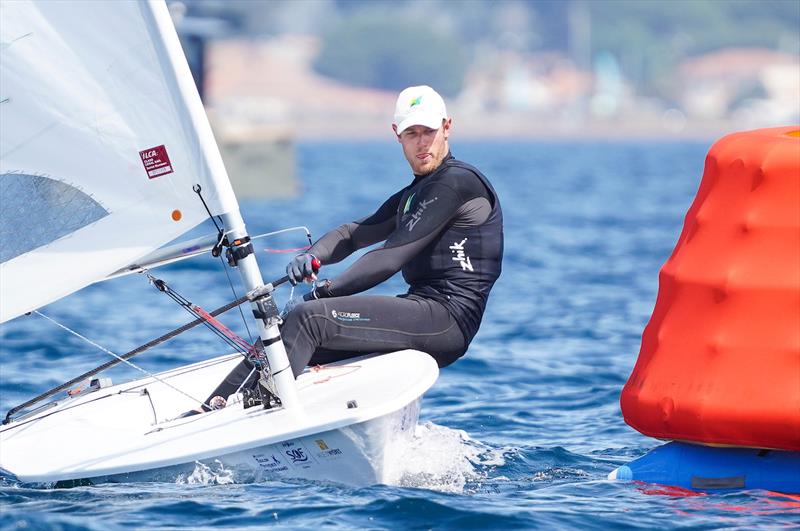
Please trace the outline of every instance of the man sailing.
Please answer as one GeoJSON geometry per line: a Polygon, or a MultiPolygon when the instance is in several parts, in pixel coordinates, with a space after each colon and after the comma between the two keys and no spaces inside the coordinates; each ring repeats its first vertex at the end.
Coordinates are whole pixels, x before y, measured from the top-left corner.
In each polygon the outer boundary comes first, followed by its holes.
{"type": "MultiPolygon", "coordinates": [[[[314,282],[314,289],[285,318],[281,333],[295,378],[310,364],[326,363],[366,353],[415,349],[430,354],[442,368],[462,356],[478,330],[490,290],[500,274],[503,249],[502,210],[496,193],[481,171],[452,157],[448,142],[452,124],[442,97],[427,85],[403,89],[397,100],[392,128],[415,177],[412,182],[386,200],[373,215],[342,225],[324,235],[306,252],[295,257],[286,268],[291,284],[306,281],[314,282]],[[323,264],[338,263],[356,251],[382,241],[383,245],[363,255],[338,277],[318,282],[311,265],[315,257],[323,264]],[[400,270],[410,287],[407,293],[396,297],[356,295],[390,278],[400,270]]],[[[226,397],[235,391],[251,371],[252,365],[244,360],[209,397],[226,397]]]]}

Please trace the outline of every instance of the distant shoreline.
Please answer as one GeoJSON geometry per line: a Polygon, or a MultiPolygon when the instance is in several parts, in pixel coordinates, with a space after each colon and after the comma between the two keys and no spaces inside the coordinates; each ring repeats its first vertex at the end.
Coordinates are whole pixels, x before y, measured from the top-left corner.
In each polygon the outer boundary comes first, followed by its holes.
{"type": "MultiPolygon", "coordinates": [[[[679,130],[670,130],[658,124],[591,124],[568,126],[561,124],[553,126],[534,126],[529,123],[508,123],[501,126],[480,127],[475,124],[457,122],[456,116],[452,134],[454,139],[496,141],[546,140],[627,141],[643,140],[664,141],[712,141],[730,133],[763,127],[774,127],[792,124],[750,125],[729,123],[688,125],[679,130]]],[[[295,127],[292,135],[295,141],[348,140],[356,140],[395,141],[390,124],[360,123],[352,123],[346,124],[336,124],[334,128],[323,124],[298,123],[295,127]]]]}

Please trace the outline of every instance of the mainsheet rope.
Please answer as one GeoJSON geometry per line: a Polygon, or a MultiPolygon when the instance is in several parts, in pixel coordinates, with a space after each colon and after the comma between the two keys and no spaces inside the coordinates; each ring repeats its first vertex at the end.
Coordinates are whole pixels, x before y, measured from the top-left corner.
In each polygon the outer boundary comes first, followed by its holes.
{"type": "Polygon", "coordinates": [[[170,287],[162,280],[154,277],[148,273],[147,276],[151,283],[160,291],[166,294],[189,313],[198,319],[216,335],[236,351],[244,355],[258,356],[254,346],[243,339],[216,319],[213,315],[184,297],[170,287]]]}
{"type": "Polygon", "coordinates": [[[57,326],[99,349],[115,358],[121,362],[141,372],[166,386],[190,399],[195,402],[199,402],[204,405],[208,406],[203,400],[199,400],[182,390],[176,387],[152,373],[127,360],[94,341],[35,309],[33,312],[49,321],[57,326]]]}
{"type": "MultiPolygon", "coordinates": [[[[204,319],[199,318],[187,323],[124,354],[101,365],[73,379],[47,391],[9,410],[2,424],[7,424],[13,415],[53,395],[87,379],[116,365],[175,337],[180,334],[204,322],[204,319]]],[[[250,300],[246,295],[210,312],[211,316],[217,316],[250,300]]]]}

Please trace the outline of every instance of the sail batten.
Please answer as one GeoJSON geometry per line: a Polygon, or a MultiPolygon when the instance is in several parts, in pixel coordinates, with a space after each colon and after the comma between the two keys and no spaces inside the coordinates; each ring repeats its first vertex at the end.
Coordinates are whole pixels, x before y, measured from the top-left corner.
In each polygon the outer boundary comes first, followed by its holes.
{"type": "Polygon", "coordinates": [[[238,206],[165,5],[155,1],[96,2],[92,1],[59,2],[22,0],[0,4],[0,156],[0,323],[49,303],[129,266],[208,219],[208,213],[192,187],[201,184],[205,201],[215,216],[238,211],[238,206]]]}

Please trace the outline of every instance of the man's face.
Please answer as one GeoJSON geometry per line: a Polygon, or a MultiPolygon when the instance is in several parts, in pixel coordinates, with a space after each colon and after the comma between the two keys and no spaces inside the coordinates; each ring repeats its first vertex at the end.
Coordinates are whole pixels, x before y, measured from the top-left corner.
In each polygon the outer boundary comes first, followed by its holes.
{"type": "MultiPolygon", "coordinates": [[[[449,151],[448,138],[452,119],[447,118],[439,129],[433,129],[420,125],[411,126],[398,135],[398,140],[402,145],[405,156],[411,167],[414,174],[419,175],[424,175],[432,172],[438,168],[449,151]]],[[[395,133],[398,129],[393,125],[395,133]]]]}

